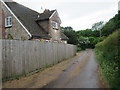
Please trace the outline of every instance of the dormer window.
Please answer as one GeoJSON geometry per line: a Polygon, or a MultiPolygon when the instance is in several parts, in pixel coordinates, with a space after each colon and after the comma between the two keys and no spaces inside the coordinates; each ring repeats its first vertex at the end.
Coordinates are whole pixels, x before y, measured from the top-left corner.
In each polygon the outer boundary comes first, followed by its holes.
{"type": "Polygon", "coordinates": [[[58,29],[58,23],[54,21],[52,21],[52,25],[53,29],[58,29]]]}
{"type": "Polygon", "coordinates": [[[6,17],[5,20],[5,27],[8,28],[6,27],[11,27],[12,25],[12,16],[8,16],[10,17],[6,17]]]}

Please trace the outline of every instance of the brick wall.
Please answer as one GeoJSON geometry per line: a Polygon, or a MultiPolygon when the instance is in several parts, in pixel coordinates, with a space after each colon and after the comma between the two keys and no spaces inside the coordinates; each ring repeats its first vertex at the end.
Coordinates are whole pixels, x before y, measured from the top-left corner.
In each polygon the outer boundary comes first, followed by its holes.
{"type": "Polygon", "coordinates": [[[2,4],[0,0],[0,38],[5,38],[5,26],[4,28],[5,23],[4,19],[5,15],[4,17],[4,12],[2,8],[2,4]]]}
{"type": "Polygon", "coordinates": [[[5,15],[3,9],[2,12],[2,38],[5,38],[6,33],[5,32],[5,19],[4,21],[5,15]]]}
{"type": "MultiPolygon", "coordinates": [[[[12,16],[12,27],[8,28],[5,28],[5,30],[6,36],[5,36],[7,39],[9,34],[13,39],[17,39],[22,40],[20,39],[26,40],[30,38],[28,34],[27,33],[19,23],[15,18],[4,5],[2,7],[4,11],[5,17],[12,16]]],[[[5,19],[4,18],[4,20],[5,20],[5,19]]]]}
{"type": "Polygon", "coordinates": [[[52,40],[55,41],[59,41],[60,43],[60,24],[59,19],[57,15],[57,11],[49,21],[49,30],[51,37],[52,35],[52,40]],[[58,23],[58,30],[53,29],[52,25],[52,21],[54,21],[58,23]]]}

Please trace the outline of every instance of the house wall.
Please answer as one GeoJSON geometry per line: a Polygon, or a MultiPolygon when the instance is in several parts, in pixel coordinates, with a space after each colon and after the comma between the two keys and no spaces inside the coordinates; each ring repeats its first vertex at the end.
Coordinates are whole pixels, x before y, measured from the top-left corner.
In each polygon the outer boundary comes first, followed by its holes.
{"type": "MultiPolygon", "coordinates": [[[[30,38],[28,34],[20,24],[16,19],[4,5],[3,4],[2,8],[4,12],[5,16],[5,17],[12,16],[12,27],[8,28],[5,28],[5,32],[6,34],[5,38],[10,39],[15,39],[24,40],[28,40],[30,38]]],[[[4,19],[5,21],[5,18],[4,19]]]]}
{"type": "Polygon", "coordinates": [[[60,38],[60,25],[59,18],[57,14],[57,11],[49,21],[49,26],[50,30],[49,28],[50,35],[52,36],[52,41],[56,41],[60,42],[61,41],[60,38]],[[53,29],[52,25],[52,21],[54,21],[58,23],[58,30],[53,29]]]}
{"type": "Polygon", "coordinates": [[[5,15],[3,9],[2,10],[2,38],[4,39],[6,34],[5,31],[5,19],[4,21],[5,15]]]}
{"type": "Polygon", "coordinates": [[[0,38],[3,38],[1,39],[5,38],[5,22],[4,18],[5,18],[4,12],[2,8],[2,4],[0,0],[0,38]]]}
{"type": "Polygon", "coordinates": [[[67,44],[67,41],[65,40],[61,40],[61,43],[67,44]]]}

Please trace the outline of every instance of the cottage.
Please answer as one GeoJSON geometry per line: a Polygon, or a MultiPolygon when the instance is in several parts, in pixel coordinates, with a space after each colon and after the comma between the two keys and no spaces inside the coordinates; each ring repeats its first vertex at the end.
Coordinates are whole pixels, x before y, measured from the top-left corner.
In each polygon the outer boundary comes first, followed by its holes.
{"type": "Polygon", "coordinates": [[[2,17],[2,38],[10,39],[27,40],[39,40],[41,41],[52,42],[67,43],[68,37],[64,35],[60,29],[60,27],[61,21],[59,16],[57,10],[53,10],[45,9],[43,13],[40,13],[33,10],[18,3],[11,0],[9,2],[5,0],[1,0],[2,6],[1,13],[0,13],[2,17]]]}

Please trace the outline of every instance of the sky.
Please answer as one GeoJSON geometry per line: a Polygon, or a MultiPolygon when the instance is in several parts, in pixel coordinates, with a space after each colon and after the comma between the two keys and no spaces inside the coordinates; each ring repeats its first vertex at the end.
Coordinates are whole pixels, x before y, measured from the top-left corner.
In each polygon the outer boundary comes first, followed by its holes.
{"type": "Polygon", "coordinates": [[[57,9],[58,12],[61,20],[62,22],[61,26],[67,27],[65,26],[71,26],[74,30],[78,31],[79,30],[84,30],[92,27],[93,24],[100,21],[105,21],[105,22],[109,21],[110,17],[111,18],[117,14],[118,10],[118,4],[119,0],[13,0],[32,9],[36,11],[41,12],[45,9],[49,9],[52,10],[57,9]]]}

